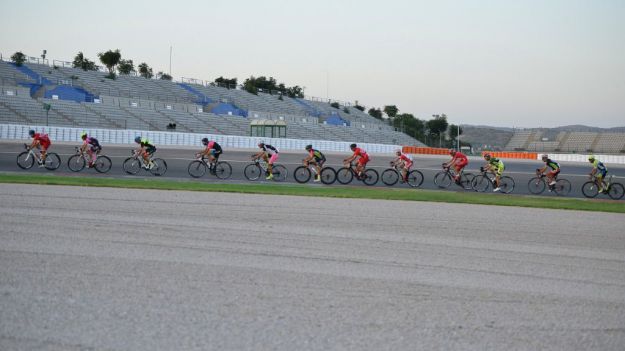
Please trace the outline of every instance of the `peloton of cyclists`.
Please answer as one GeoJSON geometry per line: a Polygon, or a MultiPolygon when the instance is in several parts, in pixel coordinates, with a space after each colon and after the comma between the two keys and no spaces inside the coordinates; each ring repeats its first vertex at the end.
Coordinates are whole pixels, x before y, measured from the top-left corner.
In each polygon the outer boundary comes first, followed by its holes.
{"type": "Polygon", "coordinates": [[[606,175],[607,175],[608,171],[606,166],[593,155],[588,156],[589,161],[593,166],[590,175],[591,179],[594,175],[595,177],[594,183],[598,186],[598,191],[601,193],[607,191],[607,187],[604,181],[606,175]]]}
{"type": "Polygon", "coordinates": [[[547,182],[550,188],[556,184],[557,177],[560,172],[560,165],[556,162],[552,160],[545,153],[541,157],[542,161],[545,162],[545,166],[541,168],[537,169],[537,174],[539,175],[543,174],[548,168],[552,169],[546,173],[547,182]]]}
{"type": "Polygon", "coordinates": [[[134,140],[140,147],[135,151],[142,156],[144,163],[143,167],[147,169],[152,169],[154,165],[150,157],[156,152],[156,148],[147,138],[143,138],[137,135],[134,140]]]}
{"type": "Polygon", "coordinates": [[[413,164],[413,160],[411,156],[407,154],[402,152],[403,151],[399,149],[395,151],[396,157],[392,162],[391,160],[391,165],[395,166],[401,170],[402,178],[401,183],[407,182],[407,176],[409,171],[413,164]]]}
{"type": "Polygon", "coordinates": [[[450,148],[449,153],[453,158],[448,162],[443,164],[443,168],[449,168],[454,166],[456,173],[454,177],[455,182],[458,183],[460,180],[460,174],[464,167],[468,166],[468,160],[467,156],[459,151],[454,150],[450,148]]]}
{"type": "Polygon", "coordinates": [[[278,149],[271,145],[266,144],[262,141],[258,142],[258,147],[262,150],[252,156],[252,160],[256,160],[262,158],[267,164],[267,170],[269,174],[266,178],[268,180],[273,180],[273,164],[277,161],[279,157],[279,153],[278,149]]]}
{"type": "Polygon", "coordinates": [[[81,132],[81,139],[84,141],[80,148],[81,152],[87,152],[91,158],[88,165],[89,168],[92,168],[98,155],[102,149],[102,148],[99,142],[95,137],[90,136],[85,132],[81,132]]]}
{"type": "Polygon", "coordinates": [[[36,147],[41,150],[40,153],[40,158],[38,162],[39,167],[44,167],[45,162],[47,155],[47,150],[51,147],[51,142],[48,135],[44,133],[38,133],[33,130],[29,130],[29,136],[34,139],[29,147],[31,149],[36,147]]]}
{"type": "Polygon", "coordinates": [[[326,161],[326,158],[324,154],[318,150],[314,149],[312,145],[307,145],[305,148],[309,155],[303,160],[305,166],[311,165],[315,166],[316,174],[314,182],[319,182],[321,179],[320,175],[323,165],[326,161]]]}
{"type": "Polygon", "coordinates": [[[353,155],[343,160],[346,165],[349,164],[357,158],[358,158],[356,168],[356,173],[359,178],[362,177],[362,173],[367,163],[370,161],[370,157],[364,149],[357,147],[356,143],[350,145],[350,149],[353,151],[353,155]]]}

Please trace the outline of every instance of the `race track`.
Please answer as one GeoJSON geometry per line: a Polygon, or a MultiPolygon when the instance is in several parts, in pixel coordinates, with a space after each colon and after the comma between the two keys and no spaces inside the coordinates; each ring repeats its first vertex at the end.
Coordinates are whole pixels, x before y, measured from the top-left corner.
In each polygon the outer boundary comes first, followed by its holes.
{"type": "Polygon", "coordinates": [[[625,235],[622,230],[625,215],[617,214],[454,204],[119,189],[0,184],[0,350],[495,350],[622,350],[625,343],[625,235]]]}
{"type": "MultiPolygon", "coordinates": [[[[174,148],[160,148],[155,156],[165,159],[168,165],[167,173],[161,178],[171,178],[192,180],[187,171],[188,166],[197,150],[174,148]]],[[[544,163],[538,161],[518,160],[504,160],[506,167],[505,175],[514,178],[516,185],[513,194],[529,194],[527,184],[530,179],[535,176],[534,171],[544,163]]],[[[137,177],[154,178],[145,170],[134,176],[127,175],[122,168],[122,163],[129,155],[131,148],[130,146],[105,146],[104,154],[110,156],[113,162],[113,166],[110,172],[104,175],[97,174],[94,170],[83,170],[80,175],[113,177],[117,178],[128,177],[137,177]]],[[[19,169],[16,164],[16,156],[23,151],[23,144],[16,142],[5,142],[0,142],[0,171],[23,172],[38,172],[45,173],[49,171],[35,167],[27,171],[19,169]]],[[[588,174],[591,168],[589,164],[571,163],[562,163],[563,170],[561,177],[569,180],[572,184],[572,190],[568,197],[583,197],[581,190],[582,184],[588,180],[588,174]]],[[[433,182],[434,175],[441,170],[441,163],[449,160],[449,157],[427,156],[416,156],[414,168],[420,170],[424,175],[423,189],[439,189],[433,182]]],[[[231,150],[226,150],[221,160],[228,161],[233,166],[233,175],[226,182],[247,183],[243,175],[243,169],[250,161],[250,156],[253,151],[231,150]]],[[[278,162],[285,165],[290,173],[286,182],[295,183],[292,175],[295,168],[301,165],[305,153],[282,152],[278,162]]],[[[60,154],[62,161],[62,167],[54,173],[68,175],[77,175],[68,169],[66,161],[74,153],[74,145],[54,145],[53,151],[60,154]]],[[[388,166],[391,156],[374,155],[368,166],[374,168],[381,174],[388,166]]],[[[349,154],[328,154],[328,164],[336,169],[342,167],[342,160],[349,154]]],[[[611,173],[618,177],[619,182],[624,183],[625,165],[614,165],[608,164],[611,173]]],[[[481,160],[471,160],[466,170],[474,174],[479,173],[479,167],[485,163],[481,160]]],[[[206,174],[202,179],[193,179],[193,181],[218,182],[224,182],[206,174]]],[[[463,191],[460,187],[454,184],[447,190],[456,191],[463,191]]],[[[358,186],[365,186],[362,182],[354,180],[351,185],[358,186]]],[[[556,196],[552,193],[544,191],[543,196],[556,196]]],[[[609,199],[608,195],[598,195],[599,199],[609,199]]],[[[376,186],[385,187],[379,180],[376,186]]],[[[399,184],[395,187],[409,187],[399,184]]],[[[263,178],[260,182],[266,182],[263,178]]]]}

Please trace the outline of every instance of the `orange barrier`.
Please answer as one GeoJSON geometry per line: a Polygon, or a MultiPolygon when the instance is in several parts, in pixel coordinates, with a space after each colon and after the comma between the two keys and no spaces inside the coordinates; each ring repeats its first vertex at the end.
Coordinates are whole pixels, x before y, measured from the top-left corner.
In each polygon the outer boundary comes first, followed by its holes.
{"type": "Polygon", "coordinates": [[[403,153],[416,154],[441,155],[448,155],[448,149],[444,148],[435,148],[425,147],[407,146],[403,146],[402,149],[403,153]]]}
{"type": "Polygon", "coordinates": [[[494,152],[482,151],[482,156],[487,153],[490,153],[492,157],[499,158],[525,159],[537,160],[538,153],[526,152],[494,152]]]}

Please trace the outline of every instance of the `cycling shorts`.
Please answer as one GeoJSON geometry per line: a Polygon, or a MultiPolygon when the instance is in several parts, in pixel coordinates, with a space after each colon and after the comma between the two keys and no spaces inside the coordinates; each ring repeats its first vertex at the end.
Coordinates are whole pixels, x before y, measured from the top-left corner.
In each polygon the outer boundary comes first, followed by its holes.
{"type": "Polygon", "coordinates": [[[156,147],[151,145],[150,146],[146,146],[146,147],[145,151],[150,155],[154,154],[156,151],[156,147]]]}
{"type": "Polygon", "coordinates": [[[553,170],[548,172],[547,175],[548,176],[551,178],[555,178],[560,173],[560,169],[556,169],[558,170],[553,170]]]}
{"type": "Polygon", "coordinates": [[[468,163],[468,160],[464,159],[465,160],[462,160],[455,165],[456,171],[457,172],[459,173],[468,163]]]}
{"type": "Polygon", "coordinates": [[[606,170],[608,169],[602,170],[597,169],[596,176],[598,178],[605,178],[606,175],[608,171],[606,170]]]}
{"type": "Polygon", "coordinates": [[[366,165],[369,161],[369,157],[360,157],[358,160],[358,164],[362,165],[363,167],[366,166],[366,165]]]}
{"type": "Polygon", "coordinates": [[[50,142],[46,142],[40,141],[40,144],[42,151],[46,151],[51,145],[51,143],[50,142]]]}
{"type": "Polygon", "coordinates": [[[218,159],[221,154],[222,154],[222,150],[218,150],[212,149],[210,153],[215,159],[218,159]]]}
{"type": "Polygon", "coordinates": [[[275,163],[278,159],[279,158],[279,154],[277,153],[273,153],[269,159],[269,162],[267,163],[271,164],[275,163]]]}
{"type": "Polygon", "coordinates": [[[495,168],[494,166],[494,171],[497,176],[501,176],[505,168],[506,167],[502,164],[500,164],[495,168]]]}

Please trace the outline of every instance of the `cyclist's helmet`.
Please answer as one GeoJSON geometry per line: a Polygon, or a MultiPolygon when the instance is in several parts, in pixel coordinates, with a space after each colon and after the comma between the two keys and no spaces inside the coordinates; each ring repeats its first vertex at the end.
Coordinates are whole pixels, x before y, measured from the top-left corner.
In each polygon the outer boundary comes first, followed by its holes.
{"type": "Polygon", "coordinates": [[[541,157],[542,160],[547,160],[548,159],[548,155],[547,154],[543,154],[541,157]]]}
{"type": "Polygon", "coordinates": [[[258,146],[261,147],[263,147],[265,145],[264,140],[263,142],[262,140],[258,142],[258,146]]]}
{"type": "Polygon", "coordinates": [[[308,144],[310,145],[306,145],[305,148],[305,150],[309,150],[308,151],[312,150],[313,146],[312,148],[312,145],[308,144]]]}
{"type": "Polygon", "coordinates": [[[453,156],[456,154],[456,150],[452,149],[449,149],[449,153],[452,157],[453,156]]]}
{"type": "Polygon", "coordinates": [[[136,136],[134,140],[136,143],[141,143],[141,138],[140,136],[136,136]]]}
{"type": "Polygon", "coordinates": [[[209,142],[208,138],[203,138],[201,141],[203,145],[207,145],[209,142]]]}
{"type": "Polygon", "coordinates": [[[83,140],[87,138],[87,133],[83,131],[80,136],[81,136],[81,140],[82,138],[83,140]]]}
{"type": "Polygon", "coordinates": [[[357,146],[358,145],[354,143],[350,145],[351,150],[352,149],[355,149],[357,146]]]}
{"type": "Polygon", "coordinates": [[[395,153],[397,154],[395,155],[399,155],[397,156],[401,155],[402,151],[401,149],[396,149],[395,153]]]}
{"type": "Polygon", "coordinates": [[[588,158],[589,161],[594,161],[595,160],[595,156],[593,155],[589,155],[588,158]]]}
{"type": "Polygon", "coordinates": [[[491,154],[489,153],[485,153],[483,157],[487,160],[491,158],[491,154]]]}
{"type": "Polygon", "coordinates": [[[35,131],[33,130],[29,130],[29,135],[30,137],[34,137],[35,133],[35,131]]]}

